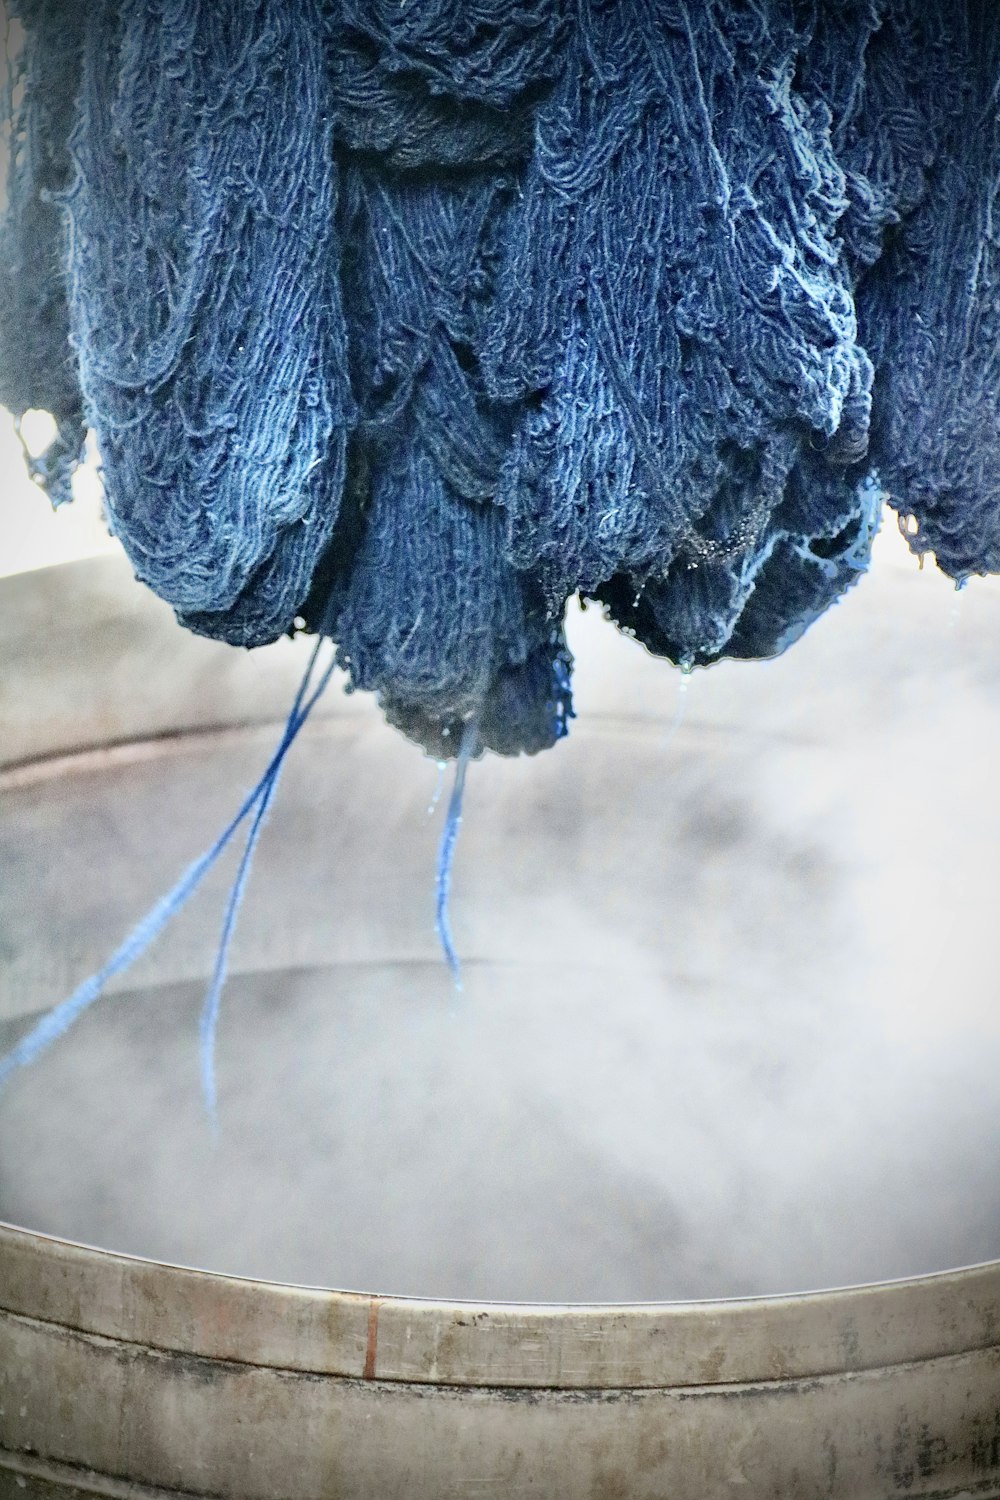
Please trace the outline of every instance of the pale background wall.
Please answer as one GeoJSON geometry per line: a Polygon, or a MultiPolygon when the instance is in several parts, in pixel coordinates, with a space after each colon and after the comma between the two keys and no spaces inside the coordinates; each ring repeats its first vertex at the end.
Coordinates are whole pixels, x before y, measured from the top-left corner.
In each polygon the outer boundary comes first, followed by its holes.
{"type": "MultiPolygon", "coordinates": [[[[44,494],[29,480],[13,416],[0,406],[0,577],[52,564],[113,551],[117,545],[109,536],[101,514],[101,487],[93,457],[87,467],[79,470],[74,481],[74,502],[55,511],[44,494]]],[[[53,424],[47,413],[28,413],[22,424],[22,438],[31,451],[42,452],[53,424]]]]}

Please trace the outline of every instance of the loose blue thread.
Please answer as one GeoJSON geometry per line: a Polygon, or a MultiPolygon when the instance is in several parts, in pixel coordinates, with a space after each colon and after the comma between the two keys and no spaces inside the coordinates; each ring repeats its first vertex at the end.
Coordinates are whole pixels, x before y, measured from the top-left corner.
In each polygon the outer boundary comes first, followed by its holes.
{"type": "Polygon", "coordinates": [[[133,964],[149,948],[170,921],[181,910],[216,863],[252,811],[257,809],[227,906],[217,959],[201,1022],[202,1083],[210,1121],[216,1119],[216,1089],[214,1071],[214,1039],[230,941],[255,850],[288,751],[327,686],[335,665],[332,661],[310,693],[310,688],[320,646],[317,642],[277,748],[261,778],[215,843],[191,865],[178,882],[145,916],[101,969],[82,983],[67,999],[43,1016],[22,1040],[0,1061],[0,1090],[16,1070],[34,1063],[99,998],[110,981],[133,964]]]}
{"type": "Polygon", "coordinates": [[[203,1006],[199,1027],[202,1089],[205,1106],[213,1132],[218,1130],[217,1093],[215,1058],[217,1030],[221,996],[226,977],[229,949],[259,838],[275,795],[289,747],[327,685],[336,663],[331,661],[310,697],[306,698],[318,657],[321,642],[317,642],[287,722],[282,744],[258,786],[259,801],[227,904],[212,981],[203,1006]]]}
{"type": "Polygon", "coordinates": [[[439,850],[437,870],[436,929],[457,992],[462,991],[461,967],[454,944],[450,921],[449,906],[455,849],[462,818],[462,810],[467,768],[479,745],[478,722],[473,718],[464,724],[455,775],[439,850]]]}

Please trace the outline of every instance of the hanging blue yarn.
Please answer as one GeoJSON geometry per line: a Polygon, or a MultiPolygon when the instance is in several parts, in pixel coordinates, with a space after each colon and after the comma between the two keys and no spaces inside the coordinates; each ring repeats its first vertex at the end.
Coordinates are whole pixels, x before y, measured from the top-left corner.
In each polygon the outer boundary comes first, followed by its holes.
{"type": "Polygon", "coordinates": [[[0,397],[17,413],[44,405],[57,417],[58,440],[36,469],[54,499],[65,498],[86,422],[101,450],[110,523],[140,576],[196,631],[251,647],[304,624],[335,641],[353,686],[376,692],[388,719],[438,757],[455,757],[465,723],[477,719],[480,750],[535,753],[563,736],[573,712],[562,616],[572,595],[590,597],[651,650],[688,666],[783,651],[864,572],[883,499],[916,521],[910,543],[957,579],[1000,569],[1000,270],[995,211],[1000,182],[1000,8],[986,0],[464,0],[253,0],[233,8],[201,0],[100,0],[88,6],[21,0],[12,7],[26,34],[9,103],[13,146],[0,239],[0,397]]]}
{"type": "Polygon", "coordinates": [[[64,198],[71,228],[67,271],[72,329],[85,405],[96,418],[110,521],[141,577],[171,604],[190,628],[245,646],[275,638],[288,628],[335,524],[343,485],[347,426],[353,421],[346,365],[347,345],[335,268],[337,173],[332,154],[332,105],[319,6],[306,3],[227,6],[104,0],[90,8],[85,29],[77,124],[71,143],[77,175],[64,198]]]}
{"type": "Polygon", "coordinates": [[[312,681],[319,652],[317,643],[289,715],[279,748],[255,790],[257,803],[245,846],[227,903],[211,983],[203,1004],[199,1028],[203,1098],[213,1130],[217,1128],[217,1093],[215,1063],[215,1049],[221,998],[227,972],[229,951],[243,897],[248,883],[257,846],[278,786],[288,750],[315,705],[327,687],[336,663],[334,657],[314,687],[312,681]]]}
{"type": "Polygon", "coordinates": [[[1000,572],[1000,85],[1000,15],[991,3],[956,5],[942,1],[919,8],[905,34],[878,127],[907,165],[904,206],[895,208],[889,247],[860,284],[859,318],[878,370],[871,453],[902,517],[911,514],[918,524],[908,541],[918,555],[932,550],[940,567],[960,584],[973,574],[1000,572]],[[906,107],[899,109],[899,94],[905,89],[906,107]]]}
{"type": "Polygon", "coordinates": [[[461,968],[452,934],[449,907],[454,859],[462,818],[466,777],[469,764],[476,753],[479,743],[479,726],[475,718],[470,718],[464,726],[459,743],[453,787],[448,806],[440,845],[437,872],[436,931],[456,989],[462,990],[461,968]]]}
{"type": "Polygon", "coordinates": [[[261,778],[211,847],[195,860],[168,893],[157,902],[104,965],[77,988],[72,995],[44,1015],[8,1054],[0,1058],[0,1090],[17,1070],[31,1064],[58,1039],[102,996],[109,982],[130,967],[150,947],[171,920],[191,898],[250,815],[254,814],[245,849],[229,896],[213,975],[203,1008],[200,1028],[203,1094],[211,1123],[216,1124],[216,1091],[214,1061],[215,1034],[231,939],[254,853],[289,750],[327,686],[335,666],[334,658],[314,685],[313,679],[319,648],[317,643],[287,720],[280,742],[261,778]]]}

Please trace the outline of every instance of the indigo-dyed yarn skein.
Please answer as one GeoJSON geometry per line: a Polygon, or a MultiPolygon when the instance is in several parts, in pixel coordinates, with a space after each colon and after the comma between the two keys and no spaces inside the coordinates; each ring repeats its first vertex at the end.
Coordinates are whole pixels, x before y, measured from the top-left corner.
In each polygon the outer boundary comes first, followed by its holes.
{"type": "Polygon", "coordinates": [[[199,0],[99,0],[85,7],[17,0],[7,202],[0,230],[0,399],[14,411],[51,410],[59,435],[34,468],[55,503],[65,501],[87,427],[101,451],[108,519],[137,572],[193,631],[252,648],[300,627],[330,638],[351,686],[375,692],[388,720],[438,758],[540,751],[565,735],[573,712],[563,613],[574,594],[593,600],[651,651],[687,668],[782,652],[864,572],[884,499],[909,521],[910,545],[957,580],[1000,569],[1000,9],[990,0],[571,0],[253,0],[234,8],[199,0]]]}
{"type": "Polygon", "coordinates": [[[956,581],[998,566],[998,280],[994,204],[1000,179],[1000,18],[987,0],[683,4],[683,0],[420,0],[258,0],[233,10],[201,0],[107,0],[86,8],[22,0],[7,207],[0,232],[0,396],[17,413],[44,405],[60,434],[36,473],[61,502],[88,425],[101,451],[109,521],[137,570],[191,629],[248,647],[273,640],[300,620],[333,638],[352,685],[376,692],[389,718],[436,756],[455,757],[466,721],[478,717],[480,746],[508,754],[546,748],[565,733],[572,711],[563,612],[575,592],[594,599],[652,650],[689,666],[782,651],[864,571],[883,492],[956,581]]]}

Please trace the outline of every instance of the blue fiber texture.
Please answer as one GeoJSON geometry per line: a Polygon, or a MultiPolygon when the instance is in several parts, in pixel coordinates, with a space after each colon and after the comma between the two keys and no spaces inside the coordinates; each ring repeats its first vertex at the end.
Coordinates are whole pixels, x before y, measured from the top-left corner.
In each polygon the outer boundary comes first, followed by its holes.
{"type": "Polygon", "coordinates": [[[907,535],[957,581],[1000,569],[1000,6],[984,0],[488,0],[97,0],[88,6],[21,0],[11,9],[24,33],[8,104],[12,146],[0,240],[0,398],[17,413],[42,405],[56,416],[59,436],[36,470],[54,500],[64,499],[86,426],[97,435],[110,522],[141,578],[195,631],[249,647],[302,627],[332,638],[352,686],[376,693],[388,719],[438,757],[454,757],[474,720],[477,749],[536,753],[564,735],[573,709],[563,616],[573,595],[591,599],[652,651],[686,667],[780,653],[864,573],[884,500],[908,519],[907,535]]]}

